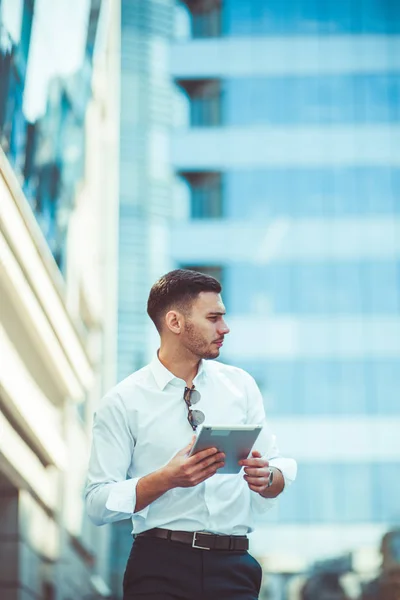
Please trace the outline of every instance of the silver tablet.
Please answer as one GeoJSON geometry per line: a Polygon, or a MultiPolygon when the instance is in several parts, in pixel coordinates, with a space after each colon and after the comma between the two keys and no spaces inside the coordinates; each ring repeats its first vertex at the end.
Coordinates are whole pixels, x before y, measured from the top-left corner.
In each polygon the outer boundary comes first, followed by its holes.
{"type": "Polygon", "coordinates": [[[225,454],[225,466],[217,470],[217,474],[235,474],[239,472],[241,467],[237,462],[248,457],[254,444],[262,429],[262,425],[234,425],[218,426],[202,425],[194,445],[190,451],[189,456],[208,448],[215,447],[225,454]]]}

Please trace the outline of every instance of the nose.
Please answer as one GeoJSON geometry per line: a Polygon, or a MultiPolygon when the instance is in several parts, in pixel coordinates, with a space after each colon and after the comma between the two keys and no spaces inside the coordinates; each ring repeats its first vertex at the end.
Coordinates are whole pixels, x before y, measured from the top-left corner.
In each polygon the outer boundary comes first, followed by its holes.
{"type": "Polygon", "coordinates": [[[230,331],[230,330],[225,321],[222,321],[221,325],[218,330],[219,334],[223,335],[227,335],[230,331]]]}

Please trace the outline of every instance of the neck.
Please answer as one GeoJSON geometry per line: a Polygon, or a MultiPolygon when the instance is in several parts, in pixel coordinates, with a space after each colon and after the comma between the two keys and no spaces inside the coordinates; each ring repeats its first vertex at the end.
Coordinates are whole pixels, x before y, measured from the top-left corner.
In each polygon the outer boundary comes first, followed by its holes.
{"type": "Polygon", "coordinates": [[[189,351],[181,348],[171,348],[161,343],[160,349],[158,352],[158,357],[161,363],[175,376],[185,381],[188,387],[192,387],[193,380],[197,374],[200,362],[200,359],[189,351]]]}

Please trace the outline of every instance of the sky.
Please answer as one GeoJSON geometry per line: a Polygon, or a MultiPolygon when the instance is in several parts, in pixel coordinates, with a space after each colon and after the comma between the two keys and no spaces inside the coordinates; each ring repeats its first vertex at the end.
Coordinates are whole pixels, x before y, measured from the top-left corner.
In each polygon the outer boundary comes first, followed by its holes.
{"type": "MultiPolygon", "coordinates": [[[[35,0],[31,41],[24,100],[24,111],[28,120],[33,121],[45,112],[48,83],[53,77],[70,75],[79,69],[83,61],[90,6],[90,0],[35,0]]],[[[1,15],[6,27],[16,42],[18,42],[21,24],[23,0],[1,0],[1,15]]]]}

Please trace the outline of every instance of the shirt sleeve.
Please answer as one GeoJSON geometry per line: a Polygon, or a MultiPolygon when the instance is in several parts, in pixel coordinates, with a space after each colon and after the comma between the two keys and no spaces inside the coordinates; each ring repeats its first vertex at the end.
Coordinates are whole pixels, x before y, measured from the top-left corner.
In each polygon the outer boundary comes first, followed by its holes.
{"type": "MultiPolygon", "coordinates": [[[[278,468],[282,473],[284,480],[284,492],[289,487],[296,478],[297,472],[297,462],[292,458],[287,458],[282,456],[278,448],[276,436],[271,430],[269,425],[266,419],[263,400],[261,393],[254,379],[246,372],[246,384],[248,404],[247,419],[247,424],[262,424],[263,428],[253,448],[259,451],[264,459],[269,461],[270,466],[278,468]]],[[[256,492],[251,491],[251,497],[252,507],[256,513],[264,513],[277,504],[278,498],[264,498],[256,492]]]]}
{"type": "MultiPolygon", "coordinates": [[[[130,430],[124,405],[119,395],[116,393],[103,399],[94,415],[92,445],[88,471],[88,478],[85,493],[85,499],[87,512],[91,520],[97,525],[101,525],[129,518],[133,515],[136,503],[136,489],[138,478],[126,479],[129,470],[135,445],[135,441],[130,430]]],[[[145,517],[150,507],[146,508],[134,514],[145,517]]]]}

